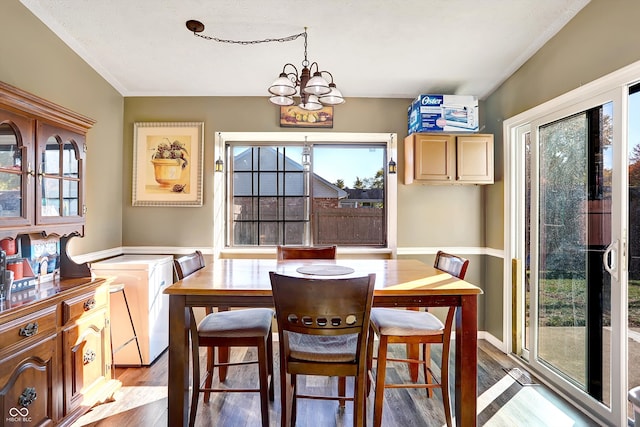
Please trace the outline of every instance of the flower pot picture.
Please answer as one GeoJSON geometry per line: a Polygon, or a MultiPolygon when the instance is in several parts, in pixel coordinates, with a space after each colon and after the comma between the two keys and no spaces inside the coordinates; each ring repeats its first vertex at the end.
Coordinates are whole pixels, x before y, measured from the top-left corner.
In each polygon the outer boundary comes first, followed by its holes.
{"type": "Polygon", "coordinates": [[[183,170],[183,169],[179,161],[174,159],[153,159],[151,161],[154,167],[155,179],[161,187],[169,187],[180,182],[183,170]]]}
{"type": "Polygon", "coordinates": [[[202,173],[203,141],[203,123],[173,123],[135,123],[134,154],[133,206],[202,206],[202,173]]]}
{"type": "Polygon", "coordinates": [[[171,141],[165,137],[162,142],[158,144],[151,159],[154,169],[154,174],[156,182],[162,187],[171,188],[172,191],[179,192],[184,191],[185,185],[179,185],[183,179],[183,172],[188,164],[188,152],[183,143],[177,140],[171,141]]]}

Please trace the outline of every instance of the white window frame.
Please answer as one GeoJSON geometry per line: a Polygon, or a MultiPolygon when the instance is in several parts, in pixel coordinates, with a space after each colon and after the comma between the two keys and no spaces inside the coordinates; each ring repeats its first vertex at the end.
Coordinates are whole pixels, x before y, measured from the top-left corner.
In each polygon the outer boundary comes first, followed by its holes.
{"type": "MultiPolygon", "coordinates": [[[[227,174],[226,167],[229,163],[229,159],[224,158],[224,147],[226,143],[281,143],[294,142],[303,144],[306,137],[307,143],[321,142],[362,144],[381,143],[386,144],[387,164],[392,159],[397,160],[396,148],[397,134],[393,133],[352,133],[330,132],[215,132],[214,137],[214,159],[224,159],[224,173],[214,173],[213,182],[213,243],[214,257],[255,256],[275,256],[275,248],[252,247],[242,248],[225,248],[225,235],[226,231],[225,216],[225,211],[229,196],[225,191],[227,174]]],[[[383,248],[361,247],[342,247],[338,249],[338,256],[360,256],[364,255],[391,258],[395,258],[397,253],[397,174],[391,174],[387,172],[385,189],[386,195],[387,247],[383,248]]]]}

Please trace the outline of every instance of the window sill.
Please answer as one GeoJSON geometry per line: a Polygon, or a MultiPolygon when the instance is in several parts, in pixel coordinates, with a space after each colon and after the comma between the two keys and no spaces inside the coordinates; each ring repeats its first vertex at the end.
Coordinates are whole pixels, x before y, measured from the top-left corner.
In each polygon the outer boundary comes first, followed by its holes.
{"type": "MultiPolygon", "coordinates": [[[[351,247],[350,247],[337,247],[337,258],[349,259],[364,258],[390,259],[394,258],[392,249],[386,248],[351,247]]],[[[275,258],[276,254],[275,247],[262,248],[250,247],[245,248],[226,248],[221,250],[219,254],[219,258],[275,258]]]]}

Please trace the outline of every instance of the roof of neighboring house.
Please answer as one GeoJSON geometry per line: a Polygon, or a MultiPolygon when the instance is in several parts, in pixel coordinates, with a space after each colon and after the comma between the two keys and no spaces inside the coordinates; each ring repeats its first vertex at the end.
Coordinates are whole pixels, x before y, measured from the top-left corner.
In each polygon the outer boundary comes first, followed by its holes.
{"type": "MultiPolygon", "coordinates": [[[[261,147],[260,154],[261,164],[268,166],[273,165],[274,171],[277,164],[284,162],[284,168],[280,167],[280,170],[284,169],[285,175],[287,171],[298,172],[303,170],[303,166],[272,147],[261,147]]],[[[347,192],[326,180],[326,179],[314,173],[312,174],[313,184],[313,198],[331,198],[342,199],[348,196],[347,192]]],[[[291,179],[285,179],[284,186],[284,194],[289,195],[302,195],[304,189],[302,179],[302,175],[296,173],[288,177],[291,179]]],[[[256,153],[249,148],[234,156],[234,161],[235,171],[251,170],[252,161],[251,155],[256,153]]],[[[276,173],[271,174],[267,173],[261,175],[261,195],[276,195],[277,177],[276,173]]],[[[251,178],[245,179],[239,178],[234,180],[234,195],[251,195],[252,182],[251,178]]]]}
{"type": "Polygon", "coordinates": [[[343,189],[348,193],[348,200],[383,200],[384,196],[384,190],[376,188],[372,189],[354,189],[347,188],[343,189]]]}

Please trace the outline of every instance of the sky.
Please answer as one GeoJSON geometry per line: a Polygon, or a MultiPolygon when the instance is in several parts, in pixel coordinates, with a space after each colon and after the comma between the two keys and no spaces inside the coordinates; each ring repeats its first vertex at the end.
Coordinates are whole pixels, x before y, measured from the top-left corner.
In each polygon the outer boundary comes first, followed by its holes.
{"type": "Polygon", "coordinates": [[[315,146],[313,152],[313,157],[314,173],[334,184],[338,179],[343,179],[346,187],[353,188],[353,184],[358,176],[360,179],[373,178],[379,169],[384,167],[385,157],[385,149],[381,147],[345,148],[337,146],[315,146]]]}

